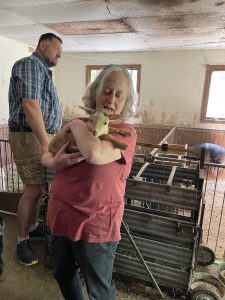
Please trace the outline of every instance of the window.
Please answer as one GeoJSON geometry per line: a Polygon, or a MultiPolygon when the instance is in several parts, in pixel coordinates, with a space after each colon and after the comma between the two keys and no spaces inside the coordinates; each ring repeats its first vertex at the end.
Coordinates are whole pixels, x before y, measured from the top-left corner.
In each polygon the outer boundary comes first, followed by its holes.
{"type": "MultiPolygon", "coordinates": [[[[140,81],[141,65],[136,65],[136,64],[134,65],[121,65],[126,68],[128,68],[127,69],[131,75],[133,81],[134,87],[139,96],[140,88],[140,81]]],[[[98,74],[104,67],[106,65],[87,65],[86,68],[86,84],[93,81],[98,74]]]]}
{"type": "Polygon", "coordinates": [[[207,65],[206,72],[205,83],[203,97],[201,113],[201,122],[216,123],[225,123],[225,65],[207,65]]]}

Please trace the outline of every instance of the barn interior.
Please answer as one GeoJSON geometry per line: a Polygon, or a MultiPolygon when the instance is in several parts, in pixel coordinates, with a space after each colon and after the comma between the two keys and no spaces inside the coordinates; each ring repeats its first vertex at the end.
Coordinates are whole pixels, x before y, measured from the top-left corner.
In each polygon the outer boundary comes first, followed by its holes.
{"type": "MultiPolygon", "coordinates": [[[[126,209],[124,219],[134,236],[134,240],[163,292],[168,282],[172,290],[169,294],[172,298],[186,298],[193,280],[198,276],[191,271],[204,269],[210,278],[197,280],[201,282],[205,280],[213,286],[213,299],[220,299],[224,292],[224,279],[222,274],[225,249],[224,237],[224,165],[206,163],[202,167],[200,152],[194,163],[187,150],[187,146],[204,143],[217,144],[225,148],[225,108],[221,98],[213,104],[215,111],[209,106],[209,90],[213,72],[225,72],[225,33],[224,29],[225,15],[225,1],[211,0],[180,0],[176,1],[148,0],[84,0],[80,1],[64,0],[9,0],[1,0],[0,5],[0,62],[1,68],[0,95],[0,209],[5,221],[3,257],[5,270],[1,282],[0,299],[63,299],[51,275],[51,270],[46,267],[47,242],[37,243],[36,247],[42,262],[34,269],[24,268],[17,263],[15,246],[16,234],[16,214],[18,202],[23,190],[23,186],[17,174],[8,141],[8,90],[12,65],[19,59],[30,55],[35,49],[39,36],[46,32],[53,32],[63,39],[63,52],[57,66],[52,69],[55,82],[64,114],[64,122],[84,114],[79,107],[82,103],[82,95],[93,74],[107,64],[125,65],[133,74],[138,95],[138,113],[131,121],[136,128],[140,145],[136,147],[136,154],[132,171],[125,197],[126,209]],[[214,264],[203,266],[198,265],[199,245],[203,245],[213,251],[207,255],[214,255],[214,264]],[[154,225],[158,219],[158,225],[153,232],[141,232],[133,228],[147,226],[143,217],[147,215],[154,225]],[[167,241],[156,236],[158,231],[163,231],[161,225],[175,231],[176,240],[172,233],[167,241]],[[155,184],[158,189],[156,193],[162,188],[167,197],[155,200],[141,193],[154,194],[155,184]],[[133,183],[139,187],[140,194],[134,194],[133,183]],[[182,245],[179,240],[179,233],[188,242],[182,245]],[[176,261],[168,265],[168,257],[177,257],[176,261]],[[213,166],[217,172],[212,176],[209,171],[213,166]],[[166,151],[162,151],[162,145],[169,145],[166,151]],[[157,257],[153,250],[163,255],[157,257]],[[202,231],[201,238],[197,234],[198,230],[202,231]],[[216,282],[212,282],[211,274],[216,282]]],[[[154,299],[158,299],[160,293],[143,265],[124,227],[122,231],[123,237],[116,266],[118,275],[118,299],[154,299]],[[125,269],[127,258],[131,266],[125,269]],[[122,282],[123,274],[126,278],[122,282]]]]}

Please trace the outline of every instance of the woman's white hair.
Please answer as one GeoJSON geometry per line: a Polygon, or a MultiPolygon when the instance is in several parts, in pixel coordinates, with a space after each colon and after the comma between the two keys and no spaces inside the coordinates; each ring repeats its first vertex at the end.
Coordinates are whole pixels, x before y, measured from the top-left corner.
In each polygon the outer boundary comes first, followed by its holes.
{"type": "Polygon", "coordinates": [[[129,88],[128,95],[126,100],[121,114],[121,118],[122,120],[126,120],[134,116],[136,112],[137,100],[137,94],[134,89],[132,79],[127,69],[122,66],[111,64],[104,67],[93,82],[92,83],[88,85],[82,98],[83,101],[86,107],[93,109],[97,108],[96,107],[96,99],[100,94],[106,80],[112,72],[118,72],[122,73],[127,76],[129,83],[129,88]]]}

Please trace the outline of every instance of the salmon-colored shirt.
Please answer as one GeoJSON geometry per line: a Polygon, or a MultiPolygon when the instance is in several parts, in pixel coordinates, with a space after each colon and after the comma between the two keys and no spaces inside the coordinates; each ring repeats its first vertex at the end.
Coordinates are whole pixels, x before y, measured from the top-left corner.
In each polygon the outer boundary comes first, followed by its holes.
{"type": "Polygon", "coordinates": [[[67,169],[57,172],[52,182],[47,217],[47,225],[50,227],[52,235],[59,236],[65,236],[75,241],[82,240],[88,242],[103,242],[116,241],[120,240],[120,229],[124,208],[124,198],[126,179],[130,172],[136,143],[136,133],[134,129],[131,125],[124,123],[115,123],[110,126],[122,129],[132,131],[132,137],[123,137],[119,134],[112,134],[118,139],[128,144],[128,148],[121,151],[122,155],[122,159],[103,165],[97,165],[89,164],[84,161],[67,169]]]}

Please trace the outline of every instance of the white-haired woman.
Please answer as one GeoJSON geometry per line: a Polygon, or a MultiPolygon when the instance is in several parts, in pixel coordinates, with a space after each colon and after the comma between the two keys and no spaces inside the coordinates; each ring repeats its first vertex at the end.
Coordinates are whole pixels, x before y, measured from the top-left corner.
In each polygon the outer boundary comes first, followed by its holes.
{"type": "Polygon", "coordinates": [[[112,278],[112,273],[116,249],[121,236],[120,228],[124,210],[124,197],[126,178],[130,173],[136,142],[136,133],[133,127],[125,121],[135,114],[136,97],[129,72],[121,66],[115,65],[107,65],[99,74],[93,83],[88,86],[83,97],[84,104],[92,109],[103,108],[110,114],[121,114],[121,119],[111,122],[110,126],[131,131],[132,135],[128,137],[122,137],[117,134],[112,134],[129,146],[126,150],[120,150],[116,148],[108,141],[101,141],[89,132],[84,119],[77,118],[71,121],[68,125],[76,140],[80,153],[66,154],[65,151],[67,144],[63,146],[55,156],[48,152],[43,155],[42,160],[44,165],[57,171],[52,183],[48,209],[47,223],[53,236],[53,272],[65,299],[71,299],[82,300],[83,296],[80,284],[79,273],[81,269],[90,299],[115,300],[115,288],[112,278]]]}

